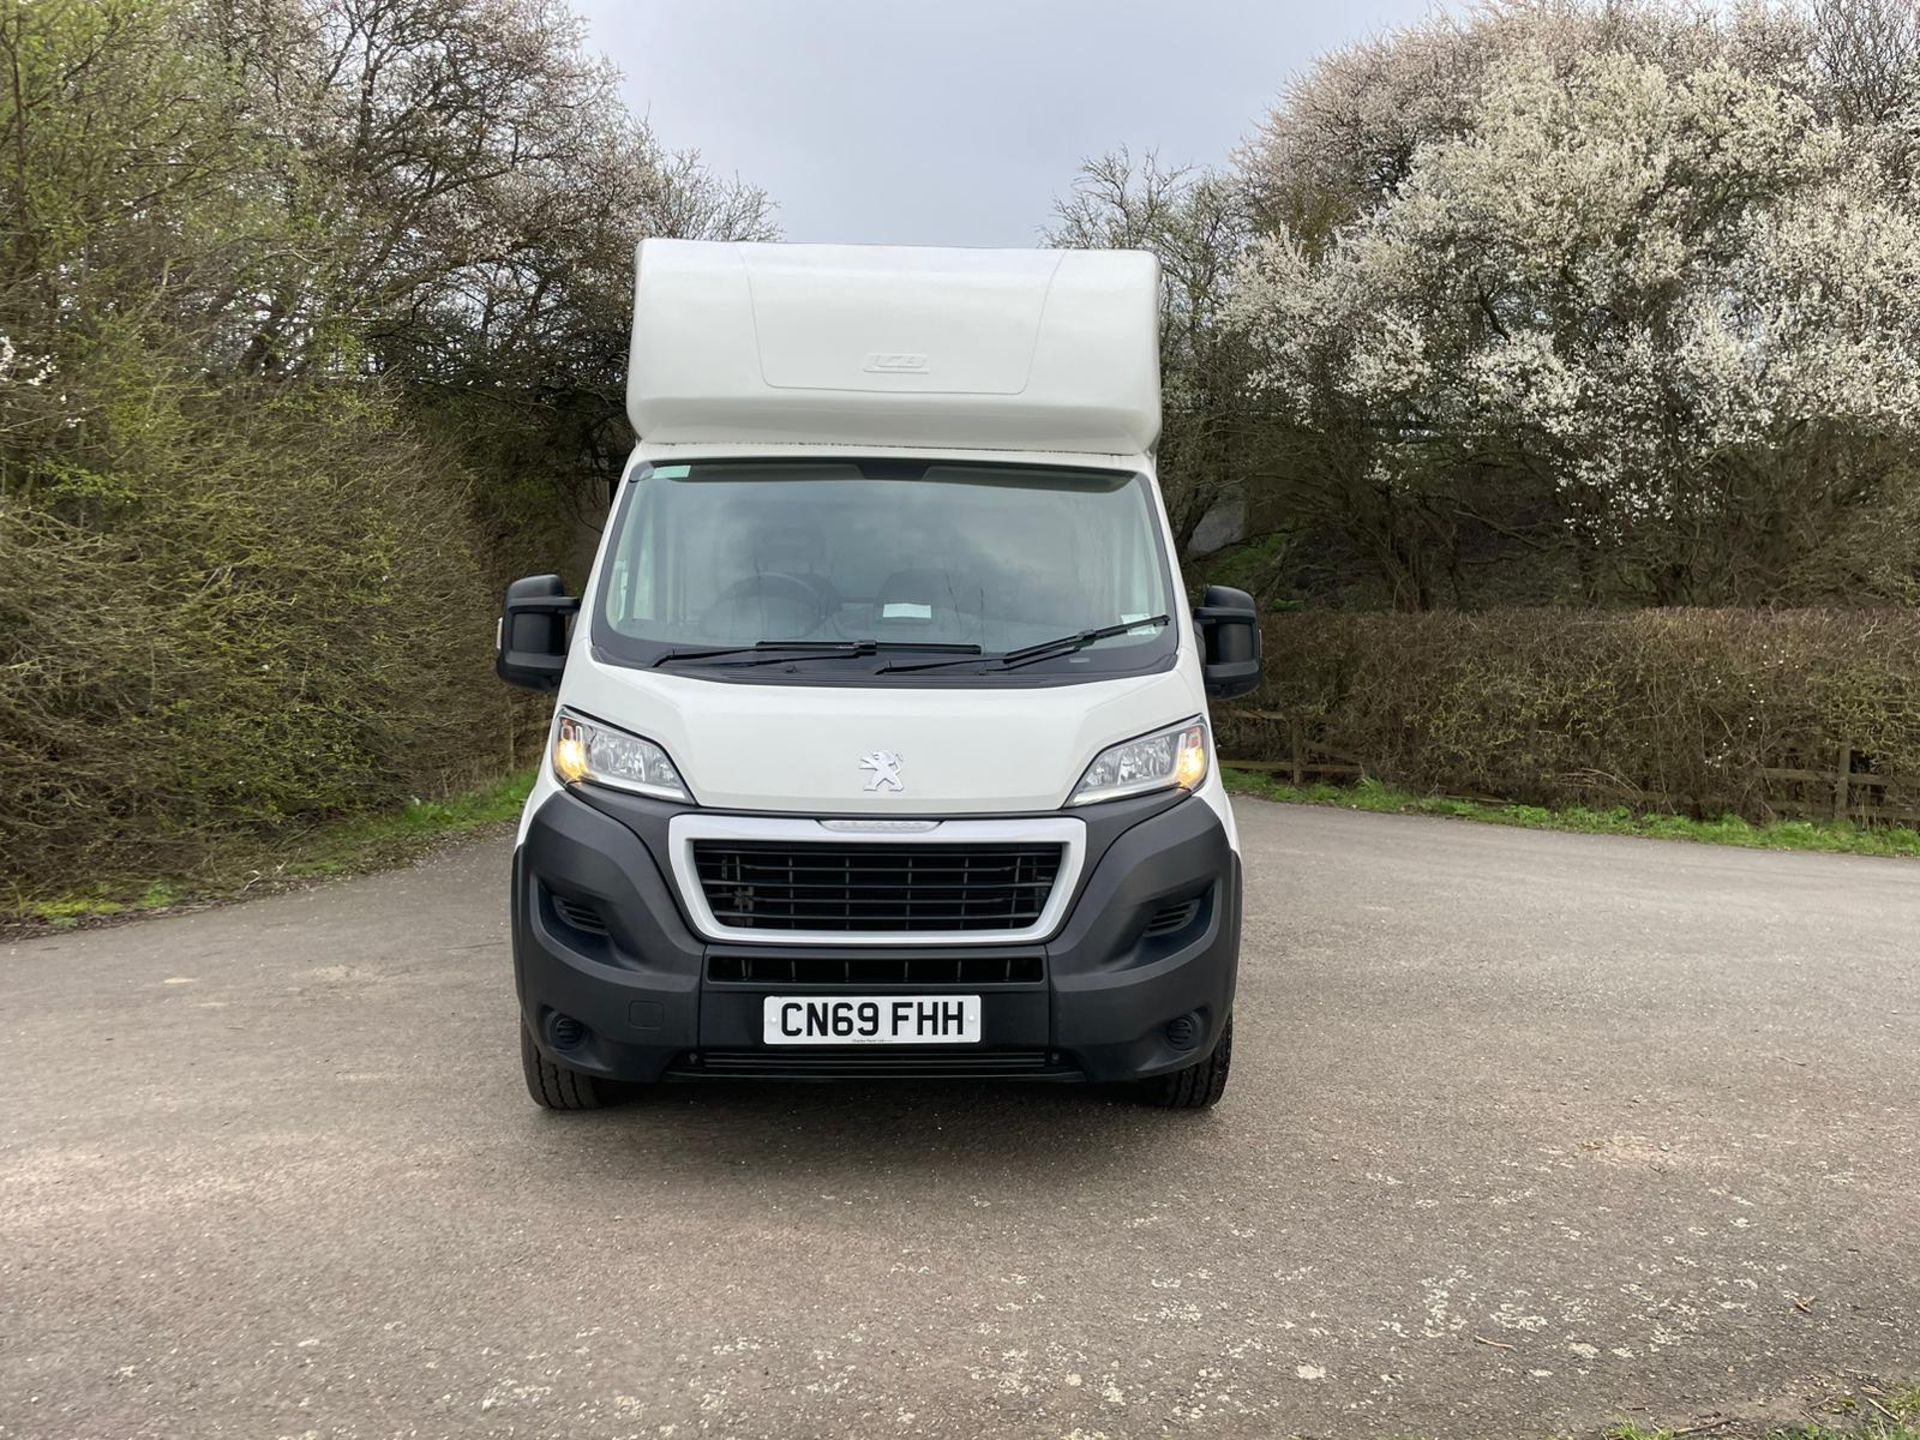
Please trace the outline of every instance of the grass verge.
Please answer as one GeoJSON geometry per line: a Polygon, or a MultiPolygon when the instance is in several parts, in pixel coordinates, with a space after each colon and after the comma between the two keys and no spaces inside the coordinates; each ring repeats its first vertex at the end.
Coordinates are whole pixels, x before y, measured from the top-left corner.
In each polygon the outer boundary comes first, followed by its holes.
{"type": "Polygon", "coordinates": [[[517,818],[535,777],[529,768],[504,777],[487,786],[445,799],[414,802],[402,810],[334,822],[224,852],[194,877],[156,879],[136,885],[94,887],[51,898],[8,903],[0,896],[0,934],[64,928],[269,892],[317,879],[367,871],[409,861],[464,833],[517,818]]]}
{"type": "Polygon", "coordinates": [[[1366,779],[1351,787],[1324,785],[1298,787],[1274,780],[1264,773],[1238,770],[1225,766],[1222,776],[1231,792],[1289,803],[1331,806],[1378,813],[1435,815],[1532,829],[1690,841],[1748,848],[1920,858],[1920,830],[1902,827],[1868,827],[1846,822],[1780,820],[1757,826],[1735,815],[1707,821],[1666,814],[1639,814],[1623,806],[1603,811],[1580,807],[1549,808],[1418,795],[1366,779]]]}
{"type": "Polygon", "coordinates": [[[1772,1423],[1730,1415],[1676,1428],[1622,1422],[1604,1430],[1602,1440],[1680,1440],[1689,1436],[1712,1436],[1716,1440],[1920,1440],[1920,1387],[1891,1389],[1866,1384],[1828,1397],[1809,1408],[1819,1417],[1772,1423]]]}

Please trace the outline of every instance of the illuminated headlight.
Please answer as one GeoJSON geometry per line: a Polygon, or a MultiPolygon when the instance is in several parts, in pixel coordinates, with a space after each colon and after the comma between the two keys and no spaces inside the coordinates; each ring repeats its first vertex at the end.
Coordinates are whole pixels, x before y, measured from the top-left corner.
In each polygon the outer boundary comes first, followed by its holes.
{"type": "Polygon", "coordinates": [[[1191,792],[1205,780],[1211,764],[1206,723],[1195,718],[1172,727],[1109,747],[1093,760],[1070,796],[1068,804],[1083,804],[1176,787],[1191,792]]]}
{"type": "Polygon", "coordinates": [[[654,742],[562,711],[558,720],[552,752],[552,766],[557,777],[569,785],[587,782],[669,799],[688,801],[691,797],[669,756],[654,742]]]}

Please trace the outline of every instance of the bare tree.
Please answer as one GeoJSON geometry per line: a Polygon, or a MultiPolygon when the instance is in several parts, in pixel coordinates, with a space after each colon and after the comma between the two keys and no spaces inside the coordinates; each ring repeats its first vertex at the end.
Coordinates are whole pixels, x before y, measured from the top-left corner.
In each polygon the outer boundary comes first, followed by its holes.
{"type": "Polygon", "coordinates": [[[1178,542],[1184,551],[1205,515],[1224,502],[1244,501],[1256,462],[1239,401],[1244,392],[1244,348],[1219,322],[1236,268],[1252,235],[1242,189],[1232,176],[1163,164],[1153,152],[1137,161],[1124,148],[1087,162],[1067,193],[1056,203],[1054,224],[1045,232],[1046,243],[1071,248],[1148,249],[1161,260],[1163,278],[1161,317],[1164,428],[1160,446],[1160,475],[1178,542]]]}

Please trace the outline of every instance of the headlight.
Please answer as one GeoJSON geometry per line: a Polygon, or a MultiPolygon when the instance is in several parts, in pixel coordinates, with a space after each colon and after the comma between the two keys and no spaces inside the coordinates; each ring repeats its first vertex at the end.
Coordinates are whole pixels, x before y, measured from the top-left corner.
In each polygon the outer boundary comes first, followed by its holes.
{"type": "Polygon", "coordinates": [[[1211,764],[1206,722],[1194,718],[1169,728],[1109,747],[1093,760],[1069,797],[1068,804],[1082,804],[1177,787],[1191,792],[1205,780],[1211,764]]]}
{"type": "Polygon", "coordinates": [[[584,781],[658,797],[683,801],[692,798],[667,753],[654,742],[563,711],[559,718],[552,751],[552,765],[556,776],[569,785],[584,781]]]}

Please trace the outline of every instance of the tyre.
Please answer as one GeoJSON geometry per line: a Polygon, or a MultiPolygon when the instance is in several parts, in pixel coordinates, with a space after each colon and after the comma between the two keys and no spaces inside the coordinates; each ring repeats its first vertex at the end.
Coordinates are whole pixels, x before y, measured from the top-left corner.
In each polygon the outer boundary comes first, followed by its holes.
{"type": "Polygon", "coordinates": [[[1159,1108],[1190,1110],[1207,1109],[1218,1103],[1224,1094],[1230,1070],[1232,1042],[1232,1019],[1230,1015],[1218,1041],[1208,1057],[1179,1070],[1137,1083],[1137,1097],[1142,1103],[1159,1108]]]}
{"type": "Polygon", "coordinates": [[[598,1108],[610,1098],[604,1084],[593,1077],[549,1061],[538,1049],[524,1020],[521,1027],[521,1054],[524,1077],[529,1094],[536,1104],[547,1109],[561,1111],[578,1111],[598,1108]]]}

